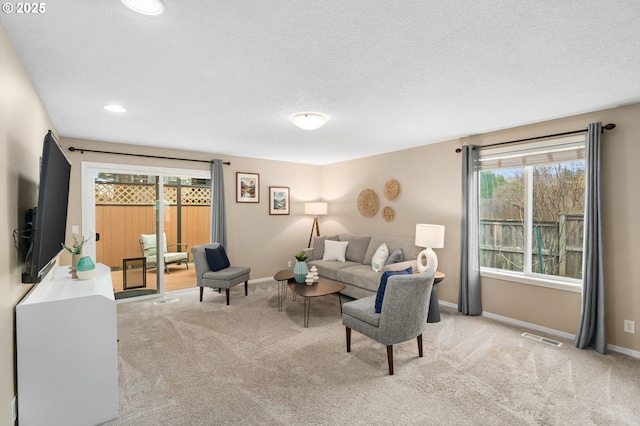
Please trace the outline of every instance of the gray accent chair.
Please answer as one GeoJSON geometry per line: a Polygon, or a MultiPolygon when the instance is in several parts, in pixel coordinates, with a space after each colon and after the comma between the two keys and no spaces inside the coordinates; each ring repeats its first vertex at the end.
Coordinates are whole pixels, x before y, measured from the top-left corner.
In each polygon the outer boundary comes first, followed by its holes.
{"type": "Polygon", "coordinates": [[[407,275],[392,275],[388,279],[380,314],[375,313],[375,295],[345,303],[342,308],[342,321],[346,328],[346,340],[347,352],[351,352],[351,329],[357,331],[387,346],[387,354],[389,374],[393,376],[393,345],[417,338],[419,356],[423,357],[422,334],[426,325],[435,271],[430,269],[422,273],[407,275]]]}
{"type": "Polygon", "coordinates": [[[218,242],[196,246],[192,248],[192,255],[195,266],[197,284],[200,288],[200,302],[202,302],[204,287],[217,288],[219,292],[224,288],[226,292],[226,305],[229,305],[230,298],[229,293],[230,288],[244,282],[245,292],[246,297],[248,294],[248,281],[250,278],[250,268],[243,266],[230,266],[219,271],[212,271],[209,266],[204,248],[215,248],[219,246],[218,242]]]}

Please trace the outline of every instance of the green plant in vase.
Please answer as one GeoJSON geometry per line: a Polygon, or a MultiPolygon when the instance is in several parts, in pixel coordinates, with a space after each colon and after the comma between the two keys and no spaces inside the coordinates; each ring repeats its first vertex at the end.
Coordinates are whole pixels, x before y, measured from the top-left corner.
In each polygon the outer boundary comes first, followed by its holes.
{"type": "Polygon", "coordinates": [[[73,278],[77,278],[76,269],[78,263],[82,256],[83,245],[91,239],[91,236],[86,237],[76,234],[72,234],[73,242],[71,247],[67,246],[64,242],[61,243],[62,247],[72,255],[72,263],[70,268],[70,272],[73,278]]]}
{"type": "Polygon", "coordinates": [[[304,283],[308,272],[308,267],[305,261],[309,257],[302,250],[295,255],[296,262],[294,266],[294,280],[298,283],[304,283]]]}

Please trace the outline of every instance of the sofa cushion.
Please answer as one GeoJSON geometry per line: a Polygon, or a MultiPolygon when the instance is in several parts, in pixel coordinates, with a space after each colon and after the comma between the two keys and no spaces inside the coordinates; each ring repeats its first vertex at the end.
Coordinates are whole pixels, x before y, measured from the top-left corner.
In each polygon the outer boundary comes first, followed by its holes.
{"type": "MultiPolygon", "coordinates": [[[[347,262],[329,261],[318,260],[314,260],[306,263],[310,266],[316,266],[318,270],[319,275],[326,278],[337,281],[343,281],[339,279],[338,280],[337,275],[340,270],[356,266],[364,266],[353,262],[345,261],[347,262]]],[[[372,272],[370,266],[366,268],[372,272]]],[[[375,288],[372,290],[375,291],[375,288]]]]}
{"type": "Polygon", "coordinates": [[[375,236],[371,238],[369,246],[366,251],[364,259],[362,263],[366,264],[370,264],[374,254],[377,249],[382,243],[386,244],[391,253],[397,249],[402,249],[404,260],[416,259],[418,254],[423,249],[416,246],[414,239],[406,238],[375,236]]]}
{"type": "Polygon", "coordinates": [[[404,256],[402,250],[403,249],[398,248],[392,252],[386,260],[384,265],[388,265],[398,263],[403,261],[404,260],[404,256]]]}
{"type": "MultiPolygon", "coordinates": [[[[347,241],[349,242],[346,253],[346,260],[369,265],[371,264],[371,259],[373,255],[370,257],[368,262],[364,261],[366,253],[370,244],[371,236],[361,236],[349,234],[339,234],[338,237],[340,241],[347,241]]],[[[380,244],[379,243],[373,250],[374,253],[380,244]]]]}
{"type": "Polygon", "coordinates": [[[348,241],[337,241],[325,240],[325,246],[324,253],[322,259],[324,261],[333,261],[346,262],[345,254],[349,243],[348,241]]]}
{"type": "Polygon", "coordinates": [[[406,268],[408,269],[397,271],[387,271],[383,273],[381,277],[380,282],[376,296],[375,305],[375,313],[381,313],[381,310],[383,302],[388,278],[393,275],[407,275],[412,274],[412,267],[406,268]]]}
{"type": "Polygon", "coordinates": [[[214,248],[205,248],[205,252],[208,264],[211,271],[216,272],[229,267],[230,263],[223,246],[219,245],[218,247],[214,248]]]}
{"type": "Polygon", "coordinates": [[[324,257],[325,244],[325,240],[337,241],[338,239],[337,235],[332,236],[318,236],[314,237],[312,245],[313,249],[312,255],[311,255],[309,260],[320,260],[324,257]]]}
{"type": "Polygon", "coordinates": [[[186,252],[170,252],[164,254],[165,263],[175,263],[183,260],[186,261],[188,257],[188,253],[186,252]]]}
{"type": "Polygon", "coordinates": [[[389,256],[389,251],[386,245],[384,243],[379,246],[374,255],[372,259],[371,266],[374,271],[379,272],[385,264],[386,261],[389,256]]]}
{"type": "Polygon", "coordinates": [[[365,289],[371,292],[375,292],[377,290],[382,273],[380,272],[373,271],[370,265],[354,264],[347,268],[342,268],[336,272],[337,280],[349,285],[365,289]]]}

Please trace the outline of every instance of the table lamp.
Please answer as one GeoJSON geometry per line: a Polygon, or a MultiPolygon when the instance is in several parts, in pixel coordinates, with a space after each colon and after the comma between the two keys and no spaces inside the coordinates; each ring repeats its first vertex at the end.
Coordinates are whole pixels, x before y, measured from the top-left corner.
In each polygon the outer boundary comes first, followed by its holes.
{"type": "Polygon", "coordinates": [[[420,273],[432,268],[437,272],[438,262],[437,256],[432,249],[444,247],[444,237],[445,227],[441,225],[427,224],[416,224],[415,245],[421,247],[425,247],[425,250],[420,252],[417,258],[417,266],[420,273]],[[426,258],[426,264],[423,264],[423,258],[426,258]]]}
{"type": "Polygon", "coordinates": [[[304,204],[304,215],[313,215],[314,219],[308,245],[309,249],[313,235],[314,229],[315,228],[317,236],[320,236],[318,217],[320,215],[326,215],[328,211],[328,206],[326,202],[309,202],[304,204]]]}

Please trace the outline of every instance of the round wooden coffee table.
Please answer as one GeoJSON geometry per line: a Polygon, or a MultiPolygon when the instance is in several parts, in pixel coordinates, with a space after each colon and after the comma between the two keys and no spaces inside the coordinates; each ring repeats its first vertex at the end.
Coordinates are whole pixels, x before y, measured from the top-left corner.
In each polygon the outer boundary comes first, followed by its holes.
{"type": "Polygon", "coordinates": [[[278,281],[278,311],[282,311],[283,298],[287,298],[287,284],[294,279],[293,268],[281,270],[274,275],[274,280],[278,281]]]}
{"type": "Polygon", "coordinates": [[[342,314],[342,304],[340,292],[346,288],[346,285],[327,279],[320,278],[312,285],[308,285],[305,283],[290,283],[289,286],[294,293],[304,298],[304,327],[308,327],[309,320],[310,304],[311,298],[315,297],[324,296],[331,294],[338,293],[340,302],[340,309],[342,314]]]}

